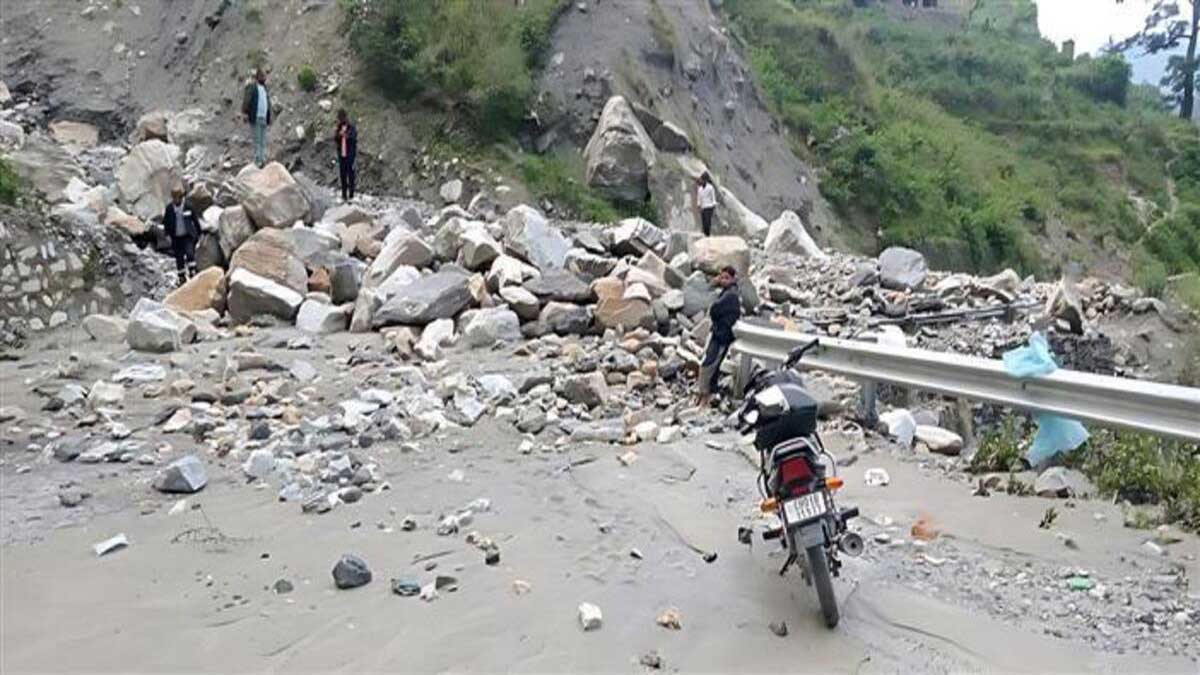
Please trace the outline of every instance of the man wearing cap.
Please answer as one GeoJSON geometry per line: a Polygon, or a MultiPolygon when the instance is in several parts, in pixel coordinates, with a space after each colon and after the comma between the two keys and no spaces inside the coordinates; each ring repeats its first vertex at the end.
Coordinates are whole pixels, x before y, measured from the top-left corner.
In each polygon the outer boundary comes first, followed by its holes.
{"type": "Polygon", "coordinates": [[[195,255],[196,244],[200,235],[200,226],[192,208],[185,202],[183,187],[174,186],[171,193],[172,201],[167,205],[163,218],[164,230],[171,243],[176,263],[179,285],[198,273],[195,255]]]}
{"type": "Polygon", "coordinates": [[[740,296],[736,278],[736,270],[731,266],[722,268],[712,284],[722,289],[710,308],[709,313],[712,325],[711,332],[700,370],[698,383],[699,389],[697,404],[702,407],[707,407],[717,387],[721,365],[735,339],[733,328],[741,314],[740,296]]]}

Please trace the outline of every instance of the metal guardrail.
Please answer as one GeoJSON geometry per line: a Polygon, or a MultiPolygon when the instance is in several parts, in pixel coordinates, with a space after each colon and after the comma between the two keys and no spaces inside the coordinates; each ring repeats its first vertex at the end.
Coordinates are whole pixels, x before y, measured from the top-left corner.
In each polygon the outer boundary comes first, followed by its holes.
{"type": "Polygon", "coordinates": [[[1001,361],[911,348],[895,348],[873,343],[808,335],[740,322],[733,328],[737,339],[732,349],[741,356],[738,377],[739,392],[754,359],[776,364],[782,363],[790,349],[819,338],[821,345],[803,358],[800,368],[824,370],[862,382],[868,420],[874,416],[874,383],[883,383],[1034,412],[1046,412],[1102,426],[1128,429],[1200,443],[1200,389],[1060,369],[1049,375],[1036,378],[1016,378],[1007,374],[1001,361]]]}

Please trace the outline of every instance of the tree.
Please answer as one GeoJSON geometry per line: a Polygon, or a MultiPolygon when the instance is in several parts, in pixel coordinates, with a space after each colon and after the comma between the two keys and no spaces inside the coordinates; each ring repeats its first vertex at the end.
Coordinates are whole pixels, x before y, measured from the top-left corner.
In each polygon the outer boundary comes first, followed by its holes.
{"type": "MultiPolygon", "coordinates": [[[[1142,49],[1144,54],[1154,54],[1164,52],[1175,52],[1182,43],[1188,45],[1184,55],[1172,54],[1169,59],[1164,77],[1160,82],[1169,92],[1166,97],[1171,104],[1179,106],[1180,116],[1185,119],[1191,119],[1193,115],[1197,67],[1197,37],[1200,32],[1200,0],[1155,0],[1152,9],[1141,31],[1116,45],[1117,51],[1124,51],[1136,47],[1142,49]]],[[[1118,5],[1125,0],[1117,0],[1118,5]]]]}

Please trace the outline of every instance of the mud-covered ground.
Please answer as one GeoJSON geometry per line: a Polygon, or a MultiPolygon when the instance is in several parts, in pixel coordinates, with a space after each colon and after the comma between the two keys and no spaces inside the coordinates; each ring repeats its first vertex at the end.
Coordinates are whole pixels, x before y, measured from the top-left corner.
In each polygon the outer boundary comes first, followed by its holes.
{"type": "MultiPolygon", "coordinates": [[[[230,348],[250,346],[279,363],[309,362],[320,372],[315,382],[274,390],[306,418],[327,414],[366,386],[390,390],[399,365],[388,359],[346,366],[350,348],[365,344],[382,351],[379,335],[319,339],[313,350],[287,350],[293,329],[260,329],[250,335],[192,345],[171,357],[136,354],[64,333],[0,365],[0,407],[21,407],[27,417],[0,424],[0,503],[3,545],[0,549],[0,668],[4,671],[254,671],[271,670],[642,671],[641,658],[655,651],[664,669],[687,671],[945,672],[962,670],[1196,672],[1200,657],[1200,596],[1189,584],[1197,575],[1200,544],[1192,535],[1152,551],[1153,532],[1125,529],[1117,506],[1098,502],[972,495],[973,486],[938,459],[830,428],[826,435],[847,480],[839,501],[863,509],[856,527],[869,542],[863,558],[847,560],[836,586],[844,618],[836,631],[823,628],[815,598],[796,570],[780,578],[782,558],[774,543],[737,544],[737,526],[755,523],[755,473],[736,434],[707,432],[665,444],[646,442],[630,446],[558,441],[552,425],[528,446],[509,420],[486,415],[473,427],[444,430],[416,440],[384,440],[358,450],[378,462],[376,491],[324,513],[303,513],[299,502],[280,502],[278,483],[248,480],[241,467],[254,442],[238,441],[223,458],[187,434],[165,434],[153,423],[173,404],[169,383],[190,378],[193,393],[213,385],[230,348]],[[42,412],[46,399],[32,392],[76,381],[89,385],[133,364],[154,362],[167,366],[166,393],[144,399],[152,385],[128,385],[119,419],[155,464],[59,462],[50,455],[54,435],[105,434],[77,411],[42,412]],[[185,452],[196,452],[208,467],[208,487],[184,498],[155,492],[150,483],[161,466],[185,452]],[[337,591],[329,571],[344,552],[360,555],[374,572],[371,584],[337,591]],[[432,602],[391,592],[393,578],[427,585],[439,574],[455,578],[458,590],[443,588],[432,602]],[[454,534],[438,535],[439,520],[482,497],[491,503],[454,534]],[[602,609],[603,627],[584,633],[576,617],[582,601],[602,609]],[[130,546],[98,558],[91,546],[120,532],[130,546]],[[862,472],[876,466],[890,472],[888,487],[865,486],[862,472]],[[681,612],[681,630],[658,627],[655,618],[670,607],[681,612]],[[485,537],[499,547],[500,563],[488,566],[477,542],[485,537]],[[78,507],[60,505],[63,489],[91,493],[78,507]],[[1049,506],[1060,514],[1048,530],[1038,525],[1049,506]],[[919,520],[934,539],[914,540],[912,526],[919,520]],[[719,553],[709,565],[691,547],[719,553]],[[616,458],[632,450],[637,459],[626,466],[616,458]],[[279,579],[294,586],[290,593],[275,592],[279,579]],[[783,638],[768,626],[787,623],[783,638]]],[[[487,352],[451,351],[441,377],[457,372],[519,375],[542,365],[508,347],[487,352]]],[[[260,384],[292,378],[286,370],[242,373],[260,384]]],[[[237,412],[227,422],[243,436],[250,423],[237,412]]]]}

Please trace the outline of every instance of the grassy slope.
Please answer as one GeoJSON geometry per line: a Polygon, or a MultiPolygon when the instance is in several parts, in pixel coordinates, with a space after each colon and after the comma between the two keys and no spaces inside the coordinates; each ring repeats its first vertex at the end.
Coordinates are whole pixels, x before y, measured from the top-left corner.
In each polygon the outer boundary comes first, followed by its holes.
{"type": "Polygon", "coordinates": [[[727,0],[726,14],[746,47],[762,89],[780,117],[806,141],[795,150],[815,159],[823,169],[823,191],[850,222],[882,231],[882,244],[903,243],[919,247],[947,267],[988,270],[1010,264],[1024,271],[1042,271],[1085,250],[1050,252],[1040,250],[1037,236],[1064,227],[1076,239],[1128,255],[1140,267],[1164,263],[1160,272],[1183,272],[1200,266],[1200,217],[1189,213],[1193,189],[1178,190],[1183,216],[1163,219],[1151,237],[1127,195],[1134,192],[1164,209],[1169,203],[1168,165],[1176,171],[1176,185],[1194,185],[1200,171],[1173,157],[1195,154],[1197,131],[1162,111],[1150,93],[1128,85],[1128,72],[1117,61],[1102,59],[1067,60],[1037,36],[1033,4],[1023,0],[958,3],[969,10],[958,17],[945,12],[912,21],[889,9],[855,9],[841,0],[727,0]]]}

